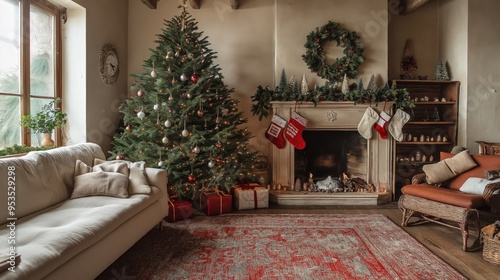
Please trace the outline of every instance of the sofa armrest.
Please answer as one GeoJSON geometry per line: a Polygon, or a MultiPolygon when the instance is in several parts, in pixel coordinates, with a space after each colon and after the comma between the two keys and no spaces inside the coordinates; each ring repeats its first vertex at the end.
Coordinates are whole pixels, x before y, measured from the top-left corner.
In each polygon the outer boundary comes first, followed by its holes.
{"type": "Polygon", "coordinates": [[[146,174],[147,179],[150,186],[154,186],[160,189],[164,196],[168,197],[167,189],[167,185],[168,179],[167,173],[165,170],[157,168],[145,168],[146,174]]]}
{"type": "Polygon", "coordinates": [[[426,183],[426,174],[424,173],[419,173],[415,175],[412,178],[412,184],[419,184],[426,183]]]}
{"type": "Polygon", "coordinates": [[[485,189],[483,193],[483,197],[493,213],[496,214],[500,214],[500,183],[492,183],[487,185],[486,185],[485,189]]]}

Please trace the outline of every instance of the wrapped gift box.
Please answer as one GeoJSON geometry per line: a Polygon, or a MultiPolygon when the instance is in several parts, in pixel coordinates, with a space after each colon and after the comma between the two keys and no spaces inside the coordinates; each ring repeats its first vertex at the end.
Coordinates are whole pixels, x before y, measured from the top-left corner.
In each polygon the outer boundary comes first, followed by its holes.
{"type": "Polygon", "coordinates": [[[232,210],[232,195],[219,192],[201,192],[201,200],[200,207],[203,212],[208,216],[219,215],[225,213],[230,213],[232,210]]]}
{"type": "Polygon", "coordinates": [[[185,200],[179,200],[176,198],[170,198],[169,201],[169,209],[168,216],[167,216],[163,219],[168,222],[172,222],[186,219],[191,217],[193,212],[192,211],[192,204],[189,202],[185,200]]]}
{"type": "Polygon", "coordinates": [[[261,186],[257,184],[247,184],[249,185],[237,186],[231,188],[234,198],[234,203],[235,207],[239,210],[250,209],[263,208],[267,208],[269,205],[269,193],[268,189],[261,186]]]}

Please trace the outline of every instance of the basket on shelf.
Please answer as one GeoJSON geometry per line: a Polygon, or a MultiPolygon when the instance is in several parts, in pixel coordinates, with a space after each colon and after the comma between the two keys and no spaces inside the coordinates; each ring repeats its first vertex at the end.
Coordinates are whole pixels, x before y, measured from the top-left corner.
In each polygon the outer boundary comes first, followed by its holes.
{"type": "Polygon", "coordinates": [[[496,229],[493,233],[491,230],[499,223],[498,221],[496,223],[485,227],[481,230],[483,242],[483,258],[487,261],[496,265],[500,265],[500,240],[494,237],[497,233],[496,229]]]}

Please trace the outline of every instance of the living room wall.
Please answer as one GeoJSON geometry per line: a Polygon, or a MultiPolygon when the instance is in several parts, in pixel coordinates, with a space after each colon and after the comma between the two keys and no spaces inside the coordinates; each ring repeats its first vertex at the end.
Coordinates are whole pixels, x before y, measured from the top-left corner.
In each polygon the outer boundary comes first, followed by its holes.
{"type": "MultiPolygon", "coordinates": [[[[373,73],[380,84],[387,80],[388,49],[387,44],[387,0],[317,0],[313,1],[293,0],[262,0],[242,1],[238,10],[232,10],[227,1],[219,0],[202,0],[200,10],[188,9],[198,22],[199,27],[209,38],[212,49],[218,53],[217,63],[221,66],[226,85],[235,89],[234,97],[240,101],[239,108],[249,120],[248,127],[255,137],[250,142],[253,148],[267,154],[270,146],[264,134],[270,118],[261,121],[251,114],[251,97],[255,92],[258,85],[274,87],[279,79],[283,68],[286,72],[289,79],[293,74],[300,82],[304,73],[312,90],[315,83],[321,85],[325,82],[310,71],[300,57],[306,50],[304,46],[307,34],[331,20],[343,24],[345,28],[361,33],[361,42],[365,47],[366,62],[360,67],[360,75],[366,83],[373,73]]],[[[156,10],[150,9],[137,0],[129,0],[128,73],[137,73],[141,71],[143,61],[149,57],[151,48],[155,48],[156,34],[160,34],[164,19],[168,20],[179,13],[177,7],[180,1],[159,1],[156,10]]],[[[341,49],[332,44],[327,47],[331,59],[341,56],[341,49]]],[[[128,86],[132,85],[134,79],[128,78],[128,86]]]]}

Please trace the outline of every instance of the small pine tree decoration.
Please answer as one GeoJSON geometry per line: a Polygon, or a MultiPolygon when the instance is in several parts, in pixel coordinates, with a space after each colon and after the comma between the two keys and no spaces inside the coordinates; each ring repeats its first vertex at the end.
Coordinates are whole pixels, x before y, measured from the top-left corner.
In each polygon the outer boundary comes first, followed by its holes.
{"type": "Polygon", "coordinates": [[[282,69],[280,80],[279,86],[278,87],[278,91],[280,92],[284,92],[287,88],[287,79],[286,74],[284,69],[282,69]]]}
{"type": "Polygon", "coordinates": [[[436,68],[435,77],[436,80],[449,80],[448,70],[447,69],[446,62],[442,60],[439,60],[436,68]]]}
{"type": "Polygon", "coordinates": [[[248,149],[248,141],[252,137],[247,129],[242,127],[247,121],[237,107],[237,101],[229,96],[233,91],[224,84],[220,68],[213,62],[217,55],[209,47],[208,38],[198,31],[197,22],[186,10],[185,0],[183,5],[179,6],[181,13],[170,20],[164,22],[165,26],[158,38],[156,48],[151,50],[150,57],[144,61],[142,73],[132,75],[135,81],[131,88],[137,94],[124,102],[120,107],[125,128],[114,136],[112,158],[146,162],[147,166],[161,168],[167,170],[169,189],[184,197],[191,196],[191,192],[196,188],[206,187],[211,189],[218,188],[227,190],[241,178],[253,178],[251,171],[256,154],[248,149]]]}

